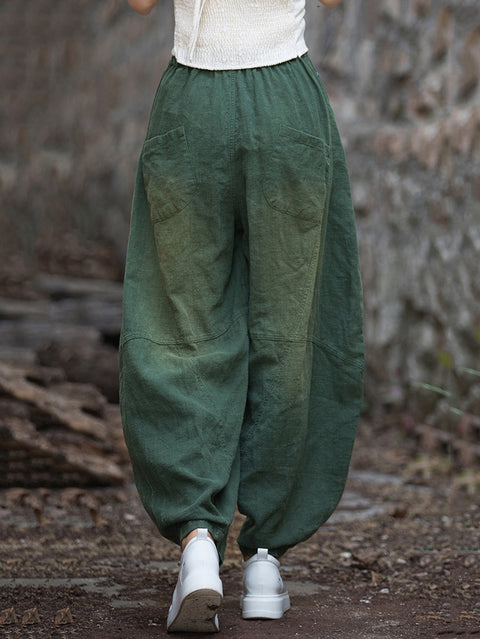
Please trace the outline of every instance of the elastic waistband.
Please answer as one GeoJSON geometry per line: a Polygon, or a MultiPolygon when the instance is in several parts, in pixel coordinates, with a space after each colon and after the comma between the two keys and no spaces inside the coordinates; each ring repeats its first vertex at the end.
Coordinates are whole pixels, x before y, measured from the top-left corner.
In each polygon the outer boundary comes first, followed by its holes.
{"type": "Polygon", "coordinates": [[[296,64],[307,65],[317,76],[319,75],[315,68],[307,51],[301,55],[295,56],[281,62],[271,64],[254,66],[255,67],[243,67],[231,69],[209,69],[200,67],[196,67],[179,61],[175,55],[172,55],[166,68],[177,68],[192,71],[196,71],[204,73],[210,73],[233,74],[245,71],[260,71],[263,69],[270,69],[275,70],[276,68],[281,69],[296,64]]]}

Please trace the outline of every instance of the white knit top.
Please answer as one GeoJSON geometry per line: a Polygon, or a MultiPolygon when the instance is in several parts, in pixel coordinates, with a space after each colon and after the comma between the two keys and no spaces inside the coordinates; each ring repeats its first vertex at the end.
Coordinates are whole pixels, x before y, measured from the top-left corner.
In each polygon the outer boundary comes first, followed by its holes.
{"type": "Polygon", "coordinates": [[[175,28],[174,47],[172,53],[180,64],[204,69],[217,70],[248,68],[273,65],[289,60],[304,54],[307,50],[304,38],[304,28],[305,0],[174,0],[175,16],[175,28]]]}

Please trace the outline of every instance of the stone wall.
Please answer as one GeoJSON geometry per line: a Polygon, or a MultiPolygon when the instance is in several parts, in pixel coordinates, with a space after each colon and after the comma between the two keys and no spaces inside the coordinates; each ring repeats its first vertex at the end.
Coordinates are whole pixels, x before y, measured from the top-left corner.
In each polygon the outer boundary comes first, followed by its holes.
{"type": "MultiPolygon", "coordinates": [[[[346,146],[357,215],[365,294],[368,359],[366,394],[370,404],[400,404],[421,412],[442,411],[450,413],[453,406],[480,413],[480,378],[468,369],[480,369],[480,288],[478,270],[480,251],[480,87],[480,17],[477,0],[346,0],[333,11],[308,0],[308,44],[327,86],[346,146]],[[444,393],[429,390],[425,384],[438,385],[444,393]]],[[[172,17],[171,0],[162,0],[148,19],[130,12],[126,0],[78,0],[60,3],[52,0],[4,0],[0,5],[0,53],[2,60],[0,106],[0,178],[2,197],[0,216],[0,247],[5,256],[14,252],[34,259],[40,250],[62,251],[69,236],[109,242],[123,260],[136,162],[156,84],[171,52],[172,17]]]]}
{"type": "Polygon", "coordinates": [[[60,239],[72,232],[90,240],[101,238],[112,243],[120,255],[124,254],[129,218],[129,210],[137,158],[156,85],[169,56],[173,14],[166,0],[148,20],[133,13],[125,0],[76,0],[72,2],[58,2],[51,0],[4,0],[0,5],[0,53],[2,60],[9,60],[0,73],[3,89],[0,95],[1,137],[0,156],[0,174],[2,197],[0,247],[6,251],[12,246],[33,257],[46,245],[60,249],[60,239]]]}
{"type": "Polygon", "coordinates": [[[440,1],[418,0],[392,0],[380,3],[366,0],[344,4],[342,13],[332,16],[333,45],[323,55],[319,44],[318,54],[332,90],[332,97],[346,145],[357,215],[364,283],[368,356],[367,396],[370,402],[407,403],[414,412],[423,414],[434,410],[458,417],[456,407],[479,414],[480,290],[479,266],[480,248],[480,19],[477,0],[440,1]]]}

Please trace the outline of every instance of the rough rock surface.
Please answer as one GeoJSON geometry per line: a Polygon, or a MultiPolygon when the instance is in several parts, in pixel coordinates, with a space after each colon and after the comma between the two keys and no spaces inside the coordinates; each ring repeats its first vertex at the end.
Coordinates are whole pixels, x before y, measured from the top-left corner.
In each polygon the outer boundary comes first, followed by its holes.
{"type": "Polygon", "coordinates": [[[56,369],[35,367],[22,368],[0,363],[0,460],[2,468],[0,487],[92,485],[118,485],[126,482],[128,476],[121,467],[127,463],[127,455],[121,431],[118,406],[109,405],[96,388],[89,384],[73,384],[66,382],[62,372],[56,369]]]}
{"type": "Polygon", "coordinates": [[[0,298],[0,464],[2,468],[0,487],[119,485],[130,479],[127,453],[122,431],[118,401],[118,354],[114,344],[118,343],[121,319],[121,285],[115,282],[51,276],[40,273],[30,281],[30,289],[23,289],[25,296],[29,291],[32,299],[0,298]]]}
{"type": "Polygon", "coordinates": [[[412,412],[424,414],[439,403],[429,399],[448,401],[449,408],[477,411],[479,355],[480,351],[480,289],[478,283],[478,259],[480,252],[480,17],[477,3],[467,0],[452,2],[393,0],[382,3],[367,2],[345,3],[343,14],[338,13],[334,43],[322,59],[346,146],[357,213],[365,296],[368,361],[367,389],[369,401],[404,402],[406,394],[412,412]]]}

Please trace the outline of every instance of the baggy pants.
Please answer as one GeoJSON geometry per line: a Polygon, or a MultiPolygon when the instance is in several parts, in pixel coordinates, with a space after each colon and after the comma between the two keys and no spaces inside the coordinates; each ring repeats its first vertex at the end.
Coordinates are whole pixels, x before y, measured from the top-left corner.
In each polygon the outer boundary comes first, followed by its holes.
{"type": "Polygon", "coordinates": [[[164,536],[177,543],[196,527],[208,527],[223,559],[227,534],[236,506],[247,517],[237,541],[244,554],[266,546],[275,557],[313,534],[331,515],[343,492],[361,405],[363,360],[362,301],[355,225],[343,148],[325,90],[307,55],[276,66],[226,71],[209,71],[186,67],[172,60],[162,78],[154,101],[137,174],[125,277],[120,386],[122,418],[137,487],[146,510],[164,536]]]}

